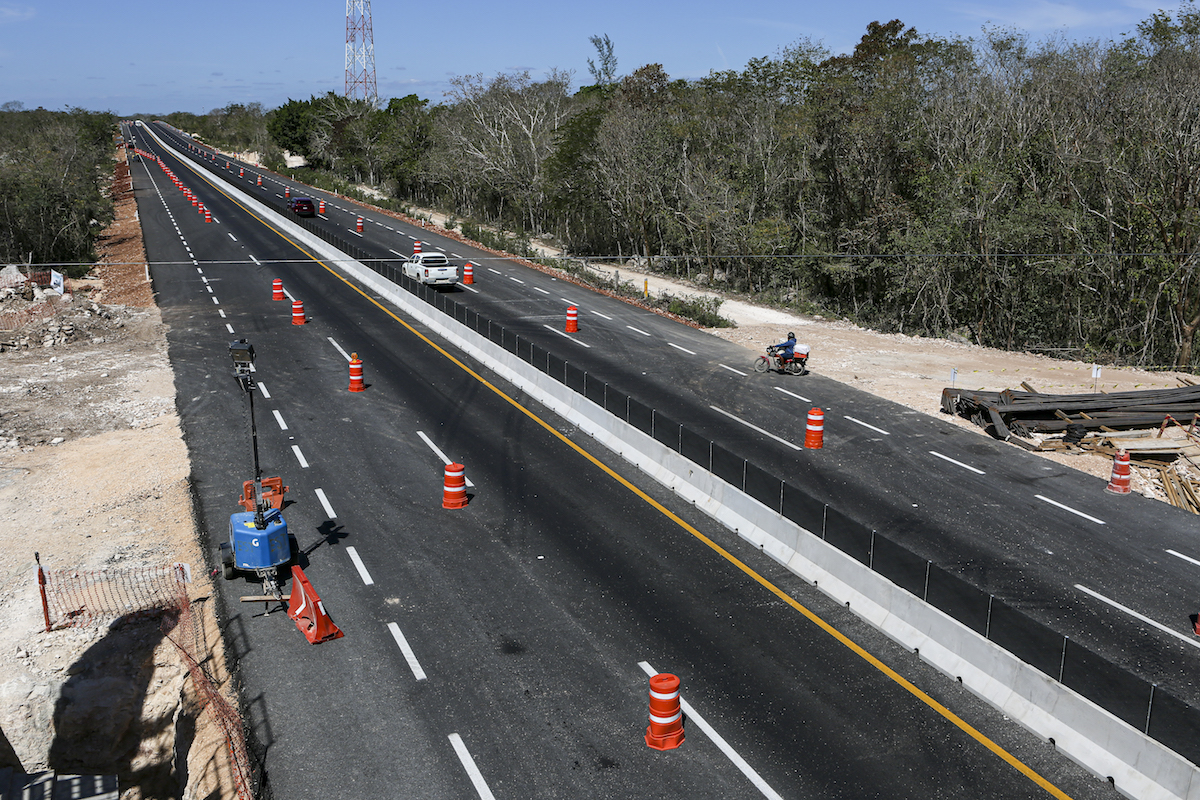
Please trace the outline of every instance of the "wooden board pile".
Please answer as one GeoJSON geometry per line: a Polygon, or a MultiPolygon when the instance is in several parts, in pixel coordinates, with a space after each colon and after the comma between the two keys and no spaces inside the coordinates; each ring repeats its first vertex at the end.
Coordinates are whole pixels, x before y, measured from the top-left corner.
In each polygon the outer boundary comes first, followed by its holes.
{"type": "Polygon", "coordinates": [[[1159,427],[1168,417],[1188,423],[1200,412],[1200,386],[1187,385],[1175,388],[1092,394],[1041,394],[1024,385],[1028,391],[1005,390],[998,392],[945,388],[942,393],[943,411],[970,419],[999,439],[1008,440],[1013,435],[1027,438],[1034,433],[1055,433],[1067,431],[1069,426],[1081,426],[1083,431],[1122,430],[1159,427]]]}

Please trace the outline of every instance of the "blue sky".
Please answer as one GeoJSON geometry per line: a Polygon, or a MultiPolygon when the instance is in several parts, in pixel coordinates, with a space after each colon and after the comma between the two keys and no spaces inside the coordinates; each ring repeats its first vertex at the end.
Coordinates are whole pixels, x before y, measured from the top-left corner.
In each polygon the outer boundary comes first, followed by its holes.
{"type": "MultiPolygon", "coordinates": [[[[980,0],[848,0],[804,3],[786,0],[665,2],[614,0],[604,3],[532,2],[376,2],[372,4],[377,81],[381,99],[413,93],[440,103],[452,76],[529,70],[535,78],[556,67],[574,72],[574,87],[591,83],[586,60],[596,55],[588,37],[606,34],[614,41],[620,76],[648,63],[661,63],[672,78],[699,78],[713,70],[740,69],[752,58],[771,55],[805,37],[837,53],[850,52],[871,21],[897,18],[926,35],[978,37],[985,24],[1015,28],[1038,40],[1056,35],[1071,40],[1117,40],[1158,9],[1178,6],[1147,0],[1019,0],[992,5],[980,0]]],[[[235,102],[259,102],[269,109],[288,100],[345,89],[345,0],[208,0],[204,2],[0,1],[0,103],[18,101],[28,108],[77,106],[126,114],[183,111],[200,113],[235,102]]]]}

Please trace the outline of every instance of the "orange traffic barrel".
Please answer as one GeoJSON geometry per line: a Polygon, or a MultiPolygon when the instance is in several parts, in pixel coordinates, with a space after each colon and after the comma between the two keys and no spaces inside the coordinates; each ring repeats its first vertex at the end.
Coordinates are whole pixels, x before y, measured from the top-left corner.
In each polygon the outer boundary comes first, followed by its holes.
{"type": "Polygon", "coordinates": [[[363,217],[358,215],[356,223],[356,230],[359,234],[363,232],[363,217]]]}
{"type": "Polygon", "coordinates": [[[464,272],[463,283],[469,285],[474,283],[473,274],[473,265],[468,261],[464,266],[464,272]]]}
{"type": "Polygon", "coordinates": [[[572,305],[567,309],[567,313],[565,329],[566,332],[578,332],[578,314],[577,307],[572,305]]]}
{"type": "Polygon", "coordinates": [[[680,680],[676,675],[668,673],[660,673],[649,678],[649,723],[645,736],[646,744],[653,749],[664,750],[677,748],[685,739],[679,695],[680,680]]]}
{"type": "Polygon", "coordinates": [[[307,322],[302,302],[298,300],[294,300],[292,306],[293,313],[292,316],[292,325],[303,325],[307,322]]]}
{"type": "Polygon", "coordinates": [[[290,198],[291,194],[290,191],[290,187],[285,186],[285,198],[290,198]]]}
{"type": "Polygon", "coordinates": [[[257,175],[256,185],[260,187],[261,187],[262,183],[262,179],[261,175],[257,175]]]}
{"type": "Polygon", "coordinates": [[[808,414],[805,438],[805,447],[812,449],[819,449],[823,447],[823,435],[824,413],[821,408],[812,408],[808,414]]]}
{"type": "Polygon", "coordinates": [[[323,199],[319,200],[319,204],[318,213],[325,214],[326,208],[326,204],[323,199]]]}
{"type": "Polygon", "coordinates": [[[414,240],[413,249],[413,255],[420,254],[422,252],[420,240],[414,240]]]}
{"type": "Polygon", "coordinates": [[[199,201],[197,196],[189,191],[189,196],[191,200],[191,204],[195,207],[199,206],[199,201]]]}
{"type": "Polygon", "coordinates": [[[462,464],[452,463],[445,466],[444,479],[444,485],[443,508],[454,509],[465,507],[467,503],[465,476],[465,468],[462,464]]]}
{"type": "Polygon", "coordinates": [[[1130,462],[1128,453],[1120,449],[1114,459],[1110,482],[1106,487],[1106,491],[1117,494],[1129,494],[1131,490],[1131,481],[1130,462]]]}
{"type": "Polygon", "coordinates": [[[244,176],[244,168],[239,168],[239,178],[243,178],[244,176]]]}
{"type": "Polygon", "coordinates": [[[282,279],[277,277],[273,281],[273,294],[272,299],[275,301],[281,301],[285,300],[285,295],[283,289],[283,284],[282,279]]]}
{"type": "Polygon", "coordinates": [[[357,353],[352,353],[349,365],[349,376],[350,380],[349,387],[349,391],[354,392],[361,392],[365,390],[363,378],[363,362],[357,357],[357,353]]]}

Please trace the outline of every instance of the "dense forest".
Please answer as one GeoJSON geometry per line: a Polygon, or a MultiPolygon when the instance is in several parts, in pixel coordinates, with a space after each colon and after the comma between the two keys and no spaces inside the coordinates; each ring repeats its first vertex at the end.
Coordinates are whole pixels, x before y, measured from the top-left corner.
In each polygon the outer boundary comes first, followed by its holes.
{"type": "Polygon", "coordinates": [[[1011,30],[991,30],[972,40],[927,37],[897,21],[871,24],[853,52],[837,56],[806,40],[744,67],[692,81],[673,80],[656,64],[619,75],[612,41],[593,36],[592,84],[572,93],[567,73],[457,77],[444,103],[433,106],[411,95],[375,109],[331,95],[292,101],[268,114],[267,127],[277,144],[345,177],[388,186],[401,199],[558,240],[577,257],[640,257],[656,268],[807,310],[836,314],[876,328],[926,335],[961,334],[981,344],[1151,365],[1195,363],[1193,345],[1200,323],[1200,281],[1196,260],[1200,182],[1200,13],[1187,3],[1174,13],[1155,13],[1119,42],[1037,41],[1011,30]]]}
{"type": "Polygon", "coordinates": [[[1200,204],[1200,11],[1188,0],[1175,11],[1155,13],[1118,41],[1034,40],[1019,31],[991,28],[975,39],[927,36],[897,21],[870,24],[853,52],[838,55],[807,39],[736,69],[693,80],[672,79],[657,63],[618,72],[616,48],[607,36],[591,37],[590,85],[574,90],[570,73],[553,71],[536,81],[527,73],[456,77],[441,104],[409,96],[375,107],[330,93],[272,108],[232,105],[205,115],[174,114],[164,118],[219,145],[262,153],[269,165],[281,165],[281,149],[302,155],[331,178],[380,186],[401,201],[531,235],[554,237],[574,258],[635,258],[650,268],[806,311],[851,318],[862,325],[920,335],[957,335],[985,345],[1144,365],[1195,365],[1200,313],[1200,204]]]}
{"type": "Polygon", "coordinates": [[[96,235],[112,218],[112,204],[107,192],[112,176],[112,161],[116,120],[112,114],[74,109],[53,113],[44,109],[26,110],[14,102],[0,106],[0,263],[25,263],[71,265],[66,271],[76,275],[88,270],[74,265],[94,259],[93,244],[96,235]]]}

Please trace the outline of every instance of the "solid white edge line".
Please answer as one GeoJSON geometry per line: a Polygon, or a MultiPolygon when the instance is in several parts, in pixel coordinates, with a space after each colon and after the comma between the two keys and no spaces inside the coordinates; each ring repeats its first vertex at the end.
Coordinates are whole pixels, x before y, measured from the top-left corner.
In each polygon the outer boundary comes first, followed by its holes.
{"type": "MultiPolygon", "coordinates": [[[[751,782],[764,796],[773,800],[783,800],[782,796],[777,793],[716,731],[683,697],[681,692],[679,698],[681,709],[686,716],[688,724],[694,723],[730,760],[751,782]]],[[[637,664],[648,676],[652,677],[658,673],[648,662],[642,661],[637,664]]]]}
{"type": "Polygon", "coordinates": [[[813,402],[808,398],[804,397],[794,393],[781,387],[774,387],[776,390],[796,399],[798,399],[804,402],[813,402]]]}
{"type": "Polygon", "coordinates": [[[293,451],[300,464],[301,468],[308,468],[309,465],[297,445],[293,445],[292,448],[293,451]]]}
{"type": "Polygon", "coordinates": [[[347,546],[345,550],[352,561],[362,580],[365,585],[373,585],[374,581],[357,552],[356,548],[352,546],[347,546]]]}
{"type": "Polygon", "coordinates": [[[351,356],[331,337],[327,337],[327,339],[349,363],[351,356]]]}
{"type": "Polygon", "coordinates": [[[748,374],[746,373],[724,364],[719,364],[719,366],[725,369],[735,373],[744,377],[748,374]]]}
{"type": "Polygon", "coordinates": [[[281,414],[278,410],[272,410],[272,413],[280,427],[280,429],[285,431],[289,429],[281,414]]]}
{"type": "Polygon", "coordinates": [[[692,355],[696,355],[696,352],[670,342],[668,342],[668,345],[676,349],[681,351],[692,355]]]}
{"type": "Polygon", "coordinates": [[[1075,588],[1137,619],[1185,642],[1194,647],[1200,648],[1200,641],[1193,635],[1182,634],[1121,604],[1082,585],[1076,583],[1075,588]]]}
{"type": "Polygon", "coordinates": [[[645,336],[650,337],[651,335],[650,333],[634,327],[630,325],[626,325],[627,328],[635,332],[645,336]]]}
{"type": "Polygon", "coordinates": [[[1039,494],[1034,497],[1047,503],[1101,525],[1106,524],[1105,521],[1089,515],[1061,503],[1039,494]]]}
{"type": "Polygon", "coordinates": [[[877,427],[847,415],[843,415],[845,419],[852,422],[877,432],[884,435],[890,435],[890,432],[877,427]]]}
{"type": "Polygon", "coordinates": [[[262,382],[258,382],[257,385],[265,400],[271,398],[271,396],[262,382]]]}
{"type": "Polygon", "coordinates": [[[337,517],[322,488],[316,488],[315,493],[327,514],[329,519],[336,519],[337,517]]]}
{"type": "Polygon", "coordinates": [[[575,339],[563,332],[547,324],[543,324],[543,327],[559,335],[585,347],[590,348],[590,345],[577,339],[575,339]]]}
{"type": "Polygon", "coordinates": [[[405,658],[416,680],[425,680],[427,676],[417,659],[414,652],[401,631],[396,622],[390,622],[387,626],[392,635],[405,658]]]}
{"type": "Polygon", "coordinates": [[[1197,566],[1200,566],[1200,560],[1195,559],[1171,549],[1167,549],[1166,552],[1190,563],[1197,566]]]}
{"type": "Polygon", "coordinates": [[[714,405],[710,405],[710,408],[732,419],[757,432],[792,448],[796,450],[802,450],[803,448],[761,428],[737,416],[714,405]]]}
{"type": "Polygon", "coordinates": [[[458,733],[452,733],[447,736],[481,800],[496,800],[494,796],[488,787],[481,773],[458,733]]]}
{"type": "Polygon", "coordinates": [[[980,475],[986,474],[984,471],[976,468],[937,452],[930,450],[929,453],[934,456],[980,475]]]}

